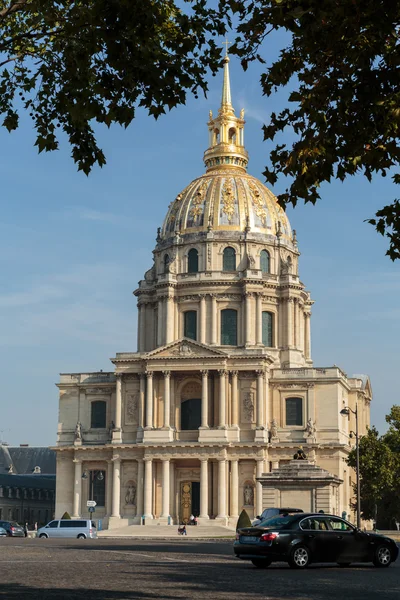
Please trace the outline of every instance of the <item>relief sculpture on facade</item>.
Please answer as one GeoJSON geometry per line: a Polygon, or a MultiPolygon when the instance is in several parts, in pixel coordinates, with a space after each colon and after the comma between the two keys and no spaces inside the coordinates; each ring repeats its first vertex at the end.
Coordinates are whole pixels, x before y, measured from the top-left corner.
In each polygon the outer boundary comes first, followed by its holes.
{"type": "Polygon", "coordinates": [[[133,481],[128,481],[127,484],[127,490],[125,496],[125,504],[128,505],[132,505],[132,506],[136,505],[136,483],[133,481]]]}
{"type": "Polygon", "coordinates": [[[252,484],[248,483],[246,483],[244,487],[243,492],[244,505],[247,506],[254,506],[254,488],[252,484]]]}
{"type": "Polygon", "coordinates": [[[131,424],[137,422],[138,409],[139,399],[139,393],[137,392],[132,394],[128,394],[127,398],[126,413],[126,422],[131,424]]]}
{"type": "Polygon", "coordinates": [[[243,398],[243,413],[244,421],[249,423],[253,422],[254,418],[254,394],[251,390],[246,392],[245,391],[243,398]]]}

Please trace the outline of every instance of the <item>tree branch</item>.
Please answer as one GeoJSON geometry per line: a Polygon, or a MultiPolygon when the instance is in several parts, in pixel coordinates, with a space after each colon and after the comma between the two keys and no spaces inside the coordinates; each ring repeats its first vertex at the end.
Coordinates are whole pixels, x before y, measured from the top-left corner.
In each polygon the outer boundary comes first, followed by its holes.
{"type": "Polygon", "coordinates": [[[7,8],[3,9],[0,13],[0,20],[4,20],[7,16],[16,12],[22,8],[28,1],[29,0],[16,0],[7,8]]]}

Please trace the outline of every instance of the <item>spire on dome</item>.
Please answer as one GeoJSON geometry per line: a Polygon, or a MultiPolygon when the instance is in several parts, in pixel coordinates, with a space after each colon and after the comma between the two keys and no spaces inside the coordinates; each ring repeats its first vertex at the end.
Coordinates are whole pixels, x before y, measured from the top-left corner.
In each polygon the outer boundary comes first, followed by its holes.
{"type": "Polygon", "coordinates": [[[223,59],[223,81],[221,103],[217,117],[213,118],[212,111],[210,111],[210,118],[208,123],[209,133],[209,148],[205,151],[204,160],[208,170],[213,169],[231,167],[237,169],[246,169],[248,160],[248,154],[244,147],[244,110],[242,109],[240,113],[240,118],[236,117],[234,109],[232,105],[230,81],[228,47],[229,43],[227,40],[222,43],[226,45],[226,53],[223,59]]]}
{"type": "Polygon", "coordinates": [[[226,41],[222,43],[226,45],[226,52],[225,56],[223,60],[224,66],[223,85],[222,89],[221,108],[222,111],[225,108],[229,108],[233,110],[231,99],[230,77],[229,72],[229,64],[230,60],[228,54],[228,47],[229,43],[227,39],[226,41]]]}

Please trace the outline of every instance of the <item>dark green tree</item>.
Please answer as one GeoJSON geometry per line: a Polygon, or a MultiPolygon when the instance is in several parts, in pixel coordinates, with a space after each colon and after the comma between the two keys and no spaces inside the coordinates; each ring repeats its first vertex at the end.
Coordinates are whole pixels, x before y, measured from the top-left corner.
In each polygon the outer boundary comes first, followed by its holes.
{"type": "MultiPolygon", "coordinates": [[[[220,10],[233,14],[238,24],[236,42],[230,51],[239,55],[245,69],[250,61],[257,60],[267,64],[261,79],[262,92],[268,96],[279,89],[288,88],[288,100],[279,114],[273,113],[270,122],[264,125],[264,139],[279,141],[270,154],[270,164],[265,171],[266,179],[274,185],[279,175],[287,176],[291,185],[278,197],[283,206],[297,203],[299,199],[313,203],[319,199],[319,186],[336,178],[342,181],[349,176],[362,172],[370,182],[375,174],[391,175],[395,183],[400,183],[400,68],[399,34],[400,28],[400,0],[250,0],[220,0],[220,10]],[[263,43],[269,34],[276,31],[287,32],[277,60],[268,64],[269,45],[263,43]],[[288,143],[279,143],[282,131],[290,134],[288,143]]],[[[392,260],[400,257],[400,203],[397,199],[382,208],[369,221],[383,235],[389,238],[388,254],[392,260]]]]}
{"type": "Polygon", "coordinates": [[[240,514],[238,519],[236,528],[237,530],[241,528],[251,527],[251,521],[248,514],[245,509],[243,509],[240,514]]]}
{"type": "Polygon", "coordinates": [[[64,512],[64,513],[61,518],[62,519],[71,519],[71,517],[68,512],[64,512]]]}
{"type": "Polygon", "coordinates": [[[97,122],[109,126],[115,122],[125,127],[133,120],[137,107],[142,107],[156,118],[166,110],[185,103],[187,93],[207,89],[206,79],[209,69],[214,73],[220,66],[221,49],[214,44],[212,37],[224,33],[225,28],[218,13],[210,8],[206,10],[203,0],[185,0],[190,7],[186,14],[171,0],[0,0],[0,117],[4,118],[2,123],[10,132],[18,127],[20,111],[27,111],[33,120],[39,152],[54,150],[59,147],[60,131],[65,133],[72,147],[72,158],[87,175],[95,162],[101,166],[105,163],[104,154],[97,144],[93,126],[97,122]]]}

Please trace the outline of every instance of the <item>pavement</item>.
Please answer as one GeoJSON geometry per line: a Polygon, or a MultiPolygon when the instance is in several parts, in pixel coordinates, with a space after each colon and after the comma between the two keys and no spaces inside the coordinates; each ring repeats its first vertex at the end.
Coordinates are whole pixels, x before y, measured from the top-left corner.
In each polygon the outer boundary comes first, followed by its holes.
{"type": "Polygon", "coordinates": [[[234,558],[231,540],[202,541],[181,537],[172,541],[119,539],[74,540],[8,538],[0,539],[0,599],[9,600],[190,600],[336,600],[343,597],[352,600],[398,600],[400,596],[400,562],[393,563],[388,569],[378,569],[369,564],[342,569],[335,565],[312,565],[304,571],[291,570],[285,563],[277,563],[264,570],[255,569],[250,563],[234,558]]]}
{"type": "Polygon", "coordinates": [[[161,539],[165,540],[186,537],[192,539],[207,539],[224,538],[233,539],[235,536],[235,528],[220,526],[186,526],[187,536],[182,536],[178,535],[178,525],[160,525],[148,526],[132,525],[114,529],[101,531],[98,532],[98,538],[106,538],[121,539],[125,538],[144,539],[161,539]]]}

